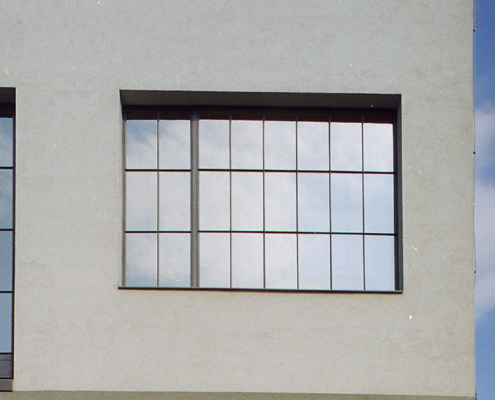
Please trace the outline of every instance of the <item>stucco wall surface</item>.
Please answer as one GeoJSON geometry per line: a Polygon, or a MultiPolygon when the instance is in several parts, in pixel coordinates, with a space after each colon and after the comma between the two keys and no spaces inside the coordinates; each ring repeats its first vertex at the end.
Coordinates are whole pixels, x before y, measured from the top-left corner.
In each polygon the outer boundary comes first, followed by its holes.
{"type": "Polygon", "coordinates": [[[472,151],[473,104],[472,93],[472,0],[254,1],[84,0],[0,0],[0,87],[16,88],[16,178],[15,391],[39,390],[352,393],[471,396],[475,394],[474,361],[473,194],[472,151]],[[372,93],[401,94],[404,292],[396,295],[121,290],[123,201],[121,89],[262,92],[372,93]]]}

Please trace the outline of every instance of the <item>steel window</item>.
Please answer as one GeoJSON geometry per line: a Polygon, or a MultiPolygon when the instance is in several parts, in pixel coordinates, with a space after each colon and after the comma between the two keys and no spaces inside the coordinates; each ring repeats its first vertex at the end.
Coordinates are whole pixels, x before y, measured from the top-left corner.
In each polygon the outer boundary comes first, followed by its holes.
{"type": "Polygon", "coordinates": [[[169,108],[156,111],[125,109],[125,171],[126,195],[124,287],[211,288],[368,291],[394,291],[400,289],[398,254],[397,137],[394,112],[382,111],[261,109],[253,110],[238,108],[169,108]]]}
{"type": "Polygon", "coordinates": [[[4,107],[0,106],[0,391],[10,390],[10,385],[6,385],[2,379],[10,380],[13,376],[12,360],[13,346],[13,302],[14,280],[14,112],[12,107],[4,107]]]}

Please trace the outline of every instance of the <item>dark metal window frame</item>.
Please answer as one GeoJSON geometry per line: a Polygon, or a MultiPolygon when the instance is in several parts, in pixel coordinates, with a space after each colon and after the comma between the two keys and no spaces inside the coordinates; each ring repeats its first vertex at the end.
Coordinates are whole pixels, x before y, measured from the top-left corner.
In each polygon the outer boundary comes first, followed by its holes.
{"type": "MultiPolygon", "coordinates": [[[[15,105],[8,103],[0,103],[0,117],[13,118],[13,130],[12,167],[0,166],[0,170],[12,170],[12,191],[13,189],[12,198],[12,228],[0,228],[0,231],[12,232],[12,285],[10,291],[0,291],[0,293],[7,293],[12,295],[11,305],[11,351],[6,353],[0,353],[0,392],[7,392],[12,391],[12,382],[14,377],[13,373],[14,337],[14,311],[15,273],[15,189],[16,187],[15,182],[16,178],[15,174],[16,158],[16,138],[15,109],[15,105]]],[[[7,99],[15,95],[13,89],[7,92],[3,91],[3,94],[7,93],[7,99]]]]}
{"type": "MultiPolygon", "coordinates": [[[[399,108],[371,108],[367,107],[349,108],[312,107],[311,108],[295,107],[200,106],[181,105],[177,106],[123,106],[124,124],[124,166],[125,164],[125,121],[129,114],[135,114],[131,119],[137,119],[136,114],[148,115],[145,119],[156,119],[159,125],[160,113],[167,112],[186,112],[190,113],[191,129],[191,169],[186,171],[191,173],[191,235],[192,239],[191,250],[191,287],[160,287],[158,282],[156,287],[132,287],[126,286],[125,277],[125,238],[124,242],[124,269],[122,289],[173,290],[223,290],[321,292],[392,293],[399,293],[403,291],[402,259],[401,170],[400,156],[401,152],[400,131],[400,115],[399,108]],[[199,113],[205,111],[215,110],[223,113],[241,111],[257,113],[278,111],[295,113],[300,112],[324,112],[330,115],[328,122],[383,122],[392,123],[394,143],[393,149],[394,165],[394,235],[386,234],[395,238],[395,291],[386,291],[366,290],[365,285],[363,290],[341,290],[329,289],[289,289],[220,287],[216,288],[209,288],[199,287],[199,254],[198,237],[200,232],[199,225],[198,185],[197,181],[200,171],[211,172],[219,171],[232,173],[238,171],[233,169],[205,169],[199,168],[198,159],[198,135],[199,113]],[[153,113],[156,117],[150,118],[153,113]]],[[[289,172],[298,174],[311,172],[352,174],[380,174],[380,172],[366,171],[357,172],[341,171],[312,171],[299,171],[297,167],[293,170],[262,170],[263,173],[289,172]]],[[[360,235],[364,238],[367,234],[363,232],[331,232],[324,232],[330,235],[335,234],[360,235]]],[[[287,233],[310,234],[314,232],[299,232],[297,228],[294,232],[249,231],[249,233],[287,233]]],[[[135,233],[164,233],[173,231],[160,231],[158,225],[156,231],[131,231],[135,233]]],[[[239,231],[227,230],[229,231],[213,231],[217,233],[243,233],[239,231]]],[[[166,169],[161,169],[157,166],[156,172],[170,172],[166,169]]],[[[124,181],[126,172],[135,170],[124,168],[124,181]]],[[[251,172],[243,169],[238,172],[251,172]]],[[[333,274],[330,269],[330,280],[333,274]]],[[[172,170],[177,173],[182,170],[172,170]]],[[[125,230],[124,220],[124,232],[131,232],[125,230]]],[[[157,276],[159,273],[157,266],[157,276]]]]}

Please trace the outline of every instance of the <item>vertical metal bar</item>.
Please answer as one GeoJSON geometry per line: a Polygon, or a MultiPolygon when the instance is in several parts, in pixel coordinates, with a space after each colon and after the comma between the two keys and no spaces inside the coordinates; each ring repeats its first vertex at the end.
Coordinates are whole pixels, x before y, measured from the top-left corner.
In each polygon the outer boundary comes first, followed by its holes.
{"type": "Polygon", "coordinates": [[[332,181],[331,154],[331,114],[328,119],[328,153],[329,157],[328,161],[329,179],[329,247],[330,245],[329,252],[329,257],[330,279],[330,290],[334,289],[333,288],[333,282],[332,259],[332,196],[331,198],[332,193],[332,189],[331,185],[332,181]]]}
{"type": "Polygon", "coordinates": [[[200,284],[199,261],[199,187],[199,174],[198,170],[199,166],[199,112],[195,110],[191,112],[191,132],[190,130],[191,138],[191,287],[197,288],[200,284]]]}
{"type": "Polygon", "coordinates": [[[365,231],[366,233],[365,226],[365,194],[364,181],[365,177],[364,170],[365,170],[364,163],[364,113],[361,116],[361,146],[362,150],[361,154],[362,162],[362,229],[363,233],[362,237],[363,271],[363,290],[366,290],[366,272],[365,251],[365,231]]]}
{"type": "Polygon", "coordinates": [[[160,150],[160,142],[159,138],[160,130],[160,124],[159,113],[157,113],[157,131],[156,129],[157,135],[157,210],[156,208],[157,216],[157,246],[156,250],[157,258],[157,287],[160,287],[160,254],[159,250],[160,236],[159,232],[160,230],[160,171],[159,173],[160,167],[159,163],[160,157],[159,158],[160,150]]]}
{"type": "Polygon", "coordinates": [[[297,289],[299,289],[299,203],[299,199],[298,194],[299,196],[298,175],[299,175],[298,168],[298,115],[297,113],[295,124],[295,136],[296,144],[295,148],[296,154],[296,174],[295,172],[296,178],[296,263],[297,285],[297,289]]]}
{"type": "Polygon", "coordinates": [[[11,303],[11,348],[10,375],[13,380],[14,376],[14,370],[13,366],[14,362],[14,342],[15,344],[14,336],[15,304],[15,298],[14,294],[15,288],[15,242],[16,223],[15,219],[16,203],[16,176],[15,172],[16,166],[16,127],[15,109],[12,113],[12,127],[13,139],[12,156],[13,194],[13,200],[12,211],[13,215],[12,224],[12,270],[11,303]]]}
{"type": "Polygon", "coordinates": [[[395,197],[394,206],[394,223],[395,231],[394,235],[395,241],[395,290],[403,290],[403,247],[402,224],[402,202],[401,159],[401,105],[399,105],[396,118],[394,119],[393,130],[393,136],[394,144],[393,148],[394,156],[394,193],[395,197]]]}
{"type": "Polygon", "coordinates": [[[232,144],[232,113],[229,116],[229,186],[230,184],[229,191],[229,197],[230,195],[229,203],[230,225],[229,237],[230,241],[230,260],[229,258],[230,264],[230,288],[232,288],[232,144]]]}
{"type": "Polygon", "coordinates": [[[122,161],[124,168],[122,169],[123,173],[122,177],[123,181],[123,195],[122,210],[123,214],[122,223],[122,230],[123,234],[122,241],[122,249],[123,271],[122,282],[123,286],[126,286],[126,223],[126,210],[127,206],[126,201],[126,179],[127,175],[126,168],[127,170],[126,159],[127,151],[126,147],[127,123],[127,114],[128,113],[124,112],[124,117],[122,130],[123,150],[122,157],[122,161]]]}
{"type": "Polygon", "coordinates": [[[266,288],[266,215],[265,217],[266,211],[266,201],[265,196],[266,198],[265,181],[265,116],[265,112],[263,112],[262,131],[262,157],[263,179],[263,288],[266,288]]]}

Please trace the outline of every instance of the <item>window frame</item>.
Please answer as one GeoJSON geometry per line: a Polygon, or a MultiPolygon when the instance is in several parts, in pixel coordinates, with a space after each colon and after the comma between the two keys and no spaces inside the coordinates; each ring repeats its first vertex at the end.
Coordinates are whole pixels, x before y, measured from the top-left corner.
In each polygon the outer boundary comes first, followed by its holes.
{"type": "MultiPolygon", "coordinates": [[[[12,119],[12,166],[0,165],[0,170],[8,170],[12,171],[12,224],[11,228],[6,228],[0,227],[0,231],[5,232],[11,232],[12,236],[12,241],[11,290],[0,290],[0,294],[11,294],[11,312],[10,321],[11,325],[10,342],[10,352],[1,352],[0,355],[0,386],[0,392],[8,392],[12,391],[12,384],[14,377],[14,370],[13,366],[14,358],[14,314],[15,300],[14,296],[15,290],[15,209],[16,203],[15,201],[16,195],[16,115],[15,104],[9,103],[0,103],[0,117],[12,119]]],[[[16,94],[12,90],[1,90],[2,94],[6,94],[8,99],[16,94]]]]}
{"type": "MultiPolygon", "coordinates": [[[[123,176],[123,208],[124,212],[123,225],[123,271],[121,289],[144,290],[203,290],[226,291],[266,291],[301,292],[346,293],[402,293],[403,289],[402,254],[402,205],[400,115],[400,103],[398,107],[351,107],[347,108],[335,107],[287,107],[269,106],[261,107],[238,105],[231,106],[207,105],[169,105],[165,106],[123,105],[123,176]],[[298,113],[299,112],[324,112],[331,115],[328,122],[360,122],[362,131],[365,122],[384,122],[391,123],[393,127],[393,150],[394,212],[394,249],[394,290],[367,290],[364,277],[363,289],[356,290],[328,289],[274,288],[265,287],[261,288],[250,288],[232,287],[232,277],[230,287],[199,287],[199,246],[197,237],[199,236],[199,206],[193,202],[198,202],[198,180],[200,170],[198,162],[198,136],[199,114],[206,110],[213,110],[221,112],[229,112],[240,111],[260,113],[275,111],[298,113]],[[179,287],[159,286],[159,280],[156,286],[126,286],[126,224],[125,220],[126,200],[126,174],[129,169],[126,168],[126,122],[128,113],[146,114],[154,113],[159,125],[160,113],[169,111],[189,112],[190,116],[191,136],[191,149],[192,153],[191,164],[191,236],[197,238],[192,240],[191,251],[191,285],[187,287],[179,287]],[[360,121],[356,121],[356,115],[360,115],[360,121]]],[[[359,233],[363,238],[363,247],[366,234],[363,226],[363,232],[359,233]]],[[[363,164],[361,174],[364,178],[365,173],[363,164]]],[[[225,170],[231,174],[234,169],[230,168],[225,170]]],[[[329,165],[328,174],[334,172],[329,165]]],[[[363,270],[365,269],[364,254],[363,252],[363,270]]],[[[329,234],[337,234],[330,229],[329,234]]],[[[159,265],[157,265],[157,276],[159,273],[159,265]]],[[[158,225],[156,234],[160,232],[158,225]]],[[[297,167],[293,172],[298,173],[297,167]]],[[[229,230],[230,235],[235,231],[229,230]]],[[[161,170],[157,167],[157,172],[161,170]]],[[[331,203],[331,194],[329,201],[331,203]]]]}

